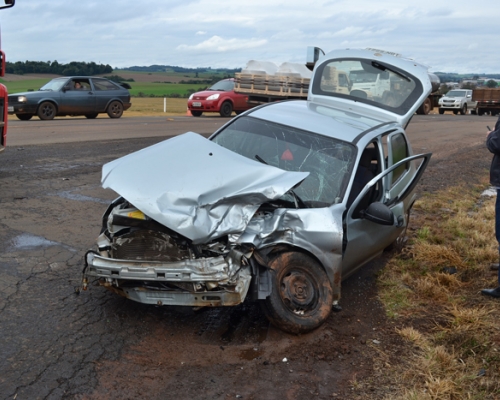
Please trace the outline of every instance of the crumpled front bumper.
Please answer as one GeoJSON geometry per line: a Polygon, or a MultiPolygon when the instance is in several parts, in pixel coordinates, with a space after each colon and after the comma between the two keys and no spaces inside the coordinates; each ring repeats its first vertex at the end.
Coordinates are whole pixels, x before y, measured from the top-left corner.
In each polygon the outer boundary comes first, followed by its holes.
{"type": "Polygon", "coordinates": [[[235,251],[225,258],[221,256],[212,258],[190,259],[171,262],[163,262],[115,259],[99,255],[93,252],[88,252],[86,256],[87,266],[84,273],[84,279],[92,280],[97,279],[100,285],[105,287],[112,291],[135,301],[146,304],[192,306],[234,306],[243,302],[248,292],[252,277],[249,265],[245,265],[243,254],[235,251]]]}

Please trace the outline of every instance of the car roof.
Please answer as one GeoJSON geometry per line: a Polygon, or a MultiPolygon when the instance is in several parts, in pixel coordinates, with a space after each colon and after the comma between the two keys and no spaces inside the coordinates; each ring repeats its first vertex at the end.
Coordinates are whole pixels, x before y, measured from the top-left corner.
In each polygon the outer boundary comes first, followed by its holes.
{"type": "Polygon", "coordinates": [[[341,109],[314,103],[303,100],[293,100],[289,101],[276,102],[252,109],[246,113],[246,115],[268,121],[289,126],[341,140],[347,142],[354,143],[358,141],[362,133],[373,129],[375,127],[387,123],[387,121],[347,111],[341,109]]]}
{"type": "Polygon", "coordinates": [[[103,77],[97,76],[60,76],[62,77],[58,77],[51,79],[54,80],[58,80],[62,79],[66,80],[73,79],[88,79],[92,78],[93,79],[97,78],[101,79],[110,80],[108,79],[103,77]]]}

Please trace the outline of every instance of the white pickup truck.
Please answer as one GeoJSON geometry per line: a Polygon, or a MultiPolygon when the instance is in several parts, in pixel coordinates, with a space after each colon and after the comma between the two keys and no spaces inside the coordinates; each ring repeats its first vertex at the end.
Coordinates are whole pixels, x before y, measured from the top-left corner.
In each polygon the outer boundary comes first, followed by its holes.
{"type": "Polygon", "coordinates": [[[475,109],[476,105],[476,102],[472,100],[473,91],[466,89],[455,89],[450,91],[445,95],[439,99],[439,114],[444,114],[445,110],[453,111],[454,114],[458,114],[459,111],[461,115],[467,114],[467,111],[475,109]]]}

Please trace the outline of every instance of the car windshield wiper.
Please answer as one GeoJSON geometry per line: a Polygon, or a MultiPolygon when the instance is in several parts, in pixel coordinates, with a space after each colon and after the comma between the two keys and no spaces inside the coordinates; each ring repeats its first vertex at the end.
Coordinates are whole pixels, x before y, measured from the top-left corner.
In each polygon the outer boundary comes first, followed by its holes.
{"type": "MultiPolygon", "coordinates": [[[[302,199],[297,195],[293,189],[294,188],[292,188],[287,191],[293,196],[295,203],[295,207],[298,208],[308,208],[308,207],[302,199]]],[[[260,162],[266,165],[270,165],[267,162],[258,155],[255,155],[255,158],[260,162]]],[[[295,186],[296,187],[298,187],[299,186],[301,182],[295,186]]]]}

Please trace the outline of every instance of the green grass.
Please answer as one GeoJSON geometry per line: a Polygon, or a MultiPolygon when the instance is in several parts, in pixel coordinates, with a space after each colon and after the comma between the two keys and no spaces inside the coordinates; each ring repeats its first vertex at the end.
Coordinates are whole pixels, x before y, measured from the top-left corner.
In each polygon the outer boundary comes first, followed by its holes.
{"type": "Polygon", "coordinates": [[[391,380],[391,394],[384,399],[412,400],[467,399],[500,399],[499,373],[500,369],[498,322],[498,302],[480,295],[480,288],[496,286],[496,271],[490,271],[489,264],[497,260],[498,254],[494,233],[494,199],[480,197],[482,192],[488,186],[487,173],[474,186],[462,184],[439,192],[430,193],[422,199],[417,200],[408,243],[401,254],[394,253],[378,276],[379,296],[396,330],[407,343],[408,356],[393,368],[387,367],[383,374],[391,380]],[[455,267],[457,272],[449,272],[443,267],[455,267]],[[487,371],[485,376],[477,376],[480,370],[487,371]]]}
{"type": "Polygon", "coordinates": [[[5,80],[1,79],[0,81],[7,87],[9,95],[11,93],[25,92],[33,90],[34,91],[38,90],[38,89],[51,80],[52,79],[34,79],[14,81],[10,82],[6,82],[5,80]]]}
{"type": "Polygon", "coordinates": [[[190,89],[193,91],[198,91],[204,89],[205,87],[198,84],[177,84],[173,83],[169,84],[164,83],[132,82],[127,82],[133,88],[129,90],[132,96],[140,96],[140,92],[141,93],[146,96],[168,97],[173,94],[177,94],[181,97],[186,97],[190,94],[190,89]]]}
{"type": "MultiPolygon", "coordinates": [[[[191,91],[188,90],[197,91],[204,89],[206,87],[196,84],[184,84],[174,83],[168,84],[162,83],[140,82],[128,82],[132,88],[130,92],[133,97],[141,96],[146,97],[154,96],[159,97],[169,97],[173,94],[177,94],[181,97],[187,97],[191,91]]],[[[36,91],[51,79],[34,79],[32,80],[24,80],[8,82],[1,80],[4,85],[6,85],[9,93],[13,93],[24,92],[32,90],[36,91]]]]}

